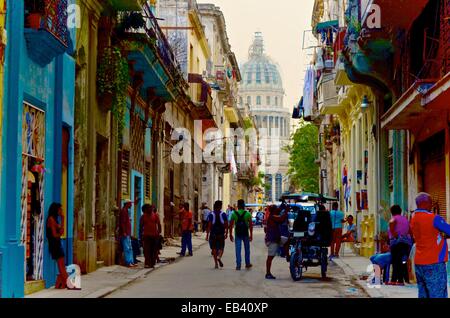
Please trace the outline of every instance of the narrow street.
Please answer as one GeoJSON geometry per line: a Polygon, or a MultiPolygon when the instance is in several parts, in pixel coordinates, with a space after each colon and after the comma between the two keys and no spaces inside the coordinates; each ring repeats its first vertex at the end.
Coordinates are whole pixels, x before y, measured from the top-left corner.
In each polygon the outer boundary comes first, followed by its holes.
{"type": "Polygon", "coordinates": [[[279,257],[274,260],[272,272],[277,278],[276,280],[268,280],[264,279],[267,250],[264,243],[264,231],[258,227],[254,233],[254,238],[251,248],[251,258],[253,266],[251,270],[243,269],[239,272],[235,270],[235,253],[234,244],[227,240],[225,253],[223,258],[224,268],[216,270],[210,252],[208,244],[204,244],[200,249],[194,252],[194,256],[181,258],[173,264],[161,268],[117,291],[107,296],[118,298],[223,298],[331,298],[367,297],[364,291],[359,288],[336,264],[330,261],[328,279],[324,280],[320,279],[320,268],[309,268],[301,282],[294,282],[290,277],[288,264],[285,259],[279,257]]]}

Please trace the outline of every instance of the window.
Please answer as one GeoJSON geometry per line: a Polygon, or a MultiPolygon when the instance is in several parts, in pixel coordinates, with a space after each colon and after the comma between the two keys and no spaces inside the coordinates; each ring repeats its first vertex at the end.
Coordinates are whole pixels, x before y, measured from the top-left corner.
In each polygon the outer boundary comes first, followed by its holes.
{"type": "Polygon", "coordinates": [[[247,74],[247,84],[251,84],[252,80],[252,74],[253,73],[249,72],[247,74]]]}
{"type": "Polygon", "coordinates": [[[261,84],[261,69],[260,64],[257,64],[256,69],[256,82],[257,84],[261,84]]]}
{"type": "Polygon", "coordinates": [[[264,66],[264,70],[265,80],[266,84],[270,84],[270,75],[267,65],[264,66]]]}
{"type": "Polygon", "coordinates": [[[275,106],[278,106],[278,97],[275,97],[275,106]]]}
{"type": "Polygon", "coordinates": [[[257,100],[256,103],[257,105],[261,105],[261,96],[257,96],[257,100]]]}
{"type": "Polygon", "coordinates": [[[266,102],[267,106],[270,106],[271,99],[270,96],[267,96],[266,98],[266,102]]]}
{"type": "Polygon", "coordinates": [[[283,179],[281,174],[277,174],[276,177],[276,181],[275,190],[276,194],[275,195],[275,199],[277,200],[281,199],[282,193],[282,179],[283,179]]]}
{"type": "Polygon", "coordinates": [[[130,156],[130,151],[126,150],[123,150],[122,154],[121,175],[121,184],[122,194],[125,195],[129,195],[129,184],[130,156]]]}
{"type": "Polygon", "coordinates": [[[250,105],[251,105],[251,96],[248,96],[247,99],[247,104],[250,105]]]}

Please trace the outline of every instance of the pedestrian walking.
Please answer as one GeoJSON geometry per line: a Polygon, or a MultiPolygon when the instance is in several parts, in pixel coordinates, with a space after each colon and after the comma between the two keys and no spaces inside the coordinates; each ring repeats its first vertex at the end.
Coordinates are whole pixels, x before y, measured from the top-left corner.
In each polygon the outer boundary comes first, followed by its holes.
{"type": "Polygon", "coordinates": [[[120,212],[119,219],[119,237],[124,255],[125,266],[130,267],[134,267],[138,266],[134,263],[133,256],[133,252],[131,242],[131,223],[129,213],[129,211],[132,205],[132,200],[125,200],[124,205],[120,212]]]}
{"type": "Polygon", "coordinates": [[[404,282],[409,283],[409,279],[407,263],[408,258],[412,245],[411,232],[408,219],[402,215],[402,208],[398,205],[393,205],[390,210],[392,217],[389,223],[389,231],[388,231],[392,261],[393,269],[392,278],[388,285],[404,285],[404,282]]]}
{"type": "Polygon", "coordinates": [[[330,212],[332,223],[332,233],[331,244],[330,259],[334,257],[338,258],[340,250],[341,244],[342,232],[345,215],[341,210],[340,212],[338,203],[334,202],[332,205],[332,209],[330,212]]]}
{"type": "Polygon", "coordinates": [[[268,247],[268,255],[266,261],[266,272],[265,279],[276,279],[276,277],[272,275],[271,270],[272,262],[278,251],[280,247],[285,245],[287,241],[287,237],[282,238],[282,232],[281,227],[283,223],[287,219],[288,213],[285,213],[280,217],[280,210],[273,204],[269,209],[269,214],[267,222],[267,229],[265,239],[266,246],[268,247]]]}
{"type": "Polygon", "coordinates": [[[228,220],[225,212],[222,211],[222,207],[223,205],[222,201],[216,201],[214,204],[214,211],[208,215],[208,223],[206,239],[209,242],[213,255],[216,269],[224,266],[221,259],[223,255],[225,245],[225,241],[227,237],[228,231],[228,220]]]}
{"type": "Polygon", "coordinates": [[[157,261],[159,249],[159,239],[161,231],[161,225],[159,217],[155,207],[146,203],[142,208],[143,214],[141,218],[140,223],[142,227],[142,237],[144,253],[145,261],[145,268],[154,268],[157,261]]]}
{"type": "Polygon", "coordinates": [[[416,247],[414,260],[418,291],[418,298],[448,298],[446,262],[448,261],[448,250],[446,238],[442,233],[450,236],[450,225],[446,223],[442,217],[435,215],[432,211],[433,205],[431,196],[427,193],[419,193],[416,198],[416,202],[417,208],[413,215],[410,223],[414,241],[416,247]]]}
{"type": "Polygon", "coordinates": [[[236,258],[236,270],[241,270],[241,257],[242,243],[244,243],[245,256],[245,260],[246,268],[249,269],[253,266],[250,261],[250,243],[253,238],[253,231],[252,216],[249,212],[245,210],[245,201],[241,199],[238,202],[238,210],[232,214],[229,230],[231,242],[235,242],[236,258]],[[233,228],[234,228],[236,236],[234,239],[233,232],[233,228]]]}
{"type": "Polygon", "coordinates": [[[208,217],[211,212],[211,211],[207,206],[205,202],[204,202],[202,206],[202,231],[203,233],[206,232],[208,225],[208,217]]]}
{"type": "Polygon", "coordinates": [[[193,256],[192,245],[192,232],[194,228],[193,225],[193,215],[192,211],[189,210],[189,203],[185,202],[182,206],[180,213],[181,226],[182,234],[182,248],[180,253],[178,253],[182,256],[185,256],[186,250],[187,248],[190,256],[193,256]]]}

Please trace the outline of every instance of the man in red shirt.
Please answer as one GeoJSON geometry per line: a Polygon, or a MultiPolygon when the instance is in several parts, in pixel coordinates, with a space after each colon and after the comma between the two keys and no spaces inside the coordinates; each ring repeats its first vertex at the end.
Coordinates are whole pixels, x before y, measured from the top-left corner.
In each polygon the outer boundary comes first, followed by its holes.
{"type": "Polygon", "coordinates": [[[146,204],[142,208],[143,214],[140,220],[140,224],[142,228],[142,237],[145,261],[145,268],[153,268],[156,263],[158,252],[159,237],[161,233],[161,225],[159,217],[157,212],[155,206],[146,204]]]}
{"type": "Polygon", "coordinates": [[[411,229],[416,246],[415,259],[415,270],[419,294],[419,298],[448,298],[446,262],[448,261],[448,249],[445,235],[442,234],[450,235],[450,225],[446,223],[442,217],[431,212],[433,205],[431,196],[426,193],[420,193],[416,198],[417,211],[416,209],[411,220],[411,229]]]}
{"type": "Polygon", "coordinates": [[[192,247],[192,231],[194,230],[193,219],[193,214],[189,209],[189,203],[185,202],[182,207],[182,208],[180,212],[180,216],[182,232],[182,248],[180,254],[181,256],[185,256],[186,251],[186,247],[188,249],[190,257],[191,256],[193,256],[192,247]]]}

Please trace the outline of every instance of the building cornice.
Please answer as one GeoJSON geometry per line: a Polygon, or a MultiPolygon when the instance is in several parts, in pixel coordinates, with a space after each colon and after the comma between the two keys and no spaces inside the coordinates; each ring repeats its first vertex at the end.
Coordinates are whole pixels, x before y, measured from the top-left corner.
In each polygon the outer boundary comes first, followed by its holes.
{"type": "Polygon", "coordinates": [[[194,9],[190,9],[188,14],[189,18],[190,21],[193,27],[195,33],[199,41],[201,47],[207,59],[211,58],[211,50],[207,41],[203,26],[200,20],[198,13],[198,11],[194,9]]]}

